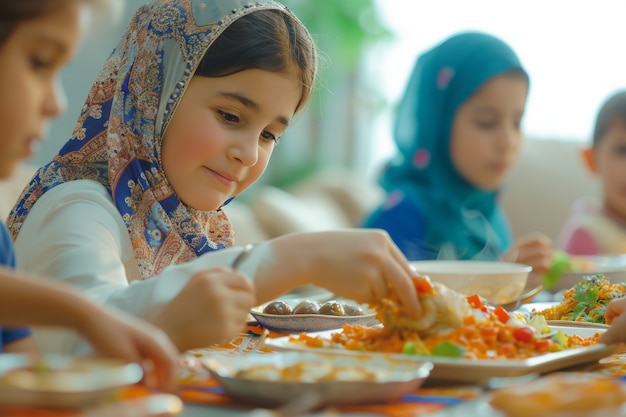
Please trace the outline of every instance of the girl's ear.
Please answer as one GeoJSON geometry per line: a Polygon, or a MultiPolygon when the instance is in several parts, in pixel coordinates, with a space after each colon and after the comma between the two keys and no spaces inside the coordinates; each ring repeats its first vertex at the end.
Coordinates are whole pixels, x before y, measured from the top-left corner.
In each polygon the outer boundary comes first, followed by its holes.
{"type": "Polygon", "coordinates": [[[595,174],[597,173],[597,167],[595,161],[594,153],[593,148],[586,148],[581,150],[581,155],[583,159],[584,163],[586,167],[590,173],[595,174]]]}

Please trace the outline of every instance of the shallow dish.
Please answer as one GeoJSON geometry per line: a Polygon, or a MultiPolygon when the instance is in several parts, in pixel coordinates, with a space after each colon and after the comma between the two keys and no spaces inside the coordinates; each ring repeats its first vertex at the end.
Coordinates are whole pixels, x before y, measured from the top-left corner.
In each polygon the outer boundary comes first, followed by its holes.
{"type": "Polygon", "coordinates": [[[306,392],[314,391],[319,399],[319,405],[381,403],[392,401],[422,385],[429,375],[433,364],[406,358],[397,358],[386,355],[375,354],[347,355],[339,353],[319,352],[279,352],[272,354],[263,354],[251,353],[243,356],[223,355],[214,355],[201,360],[211,373],[221,384],[229,395],[243,402],[268,406],[281,405],[306,392]]]}
{"type": "MultiPolygon", "coordinates": [[[[560,351],[522,360],[475,360],[413,355],[408,357],[418,360],[431,362],[434,366],[429,379],[445,381],[476,383],[484,383],[492,377],[500,377],[519,376],[534,373],[544,373],[596,361],[613,353],[617,347],[612,345],[597,344],[591,346],[560,351]]],[[[281,337],[267,340],[265,345],[280,350],[331,352],[341,352],[348,355],[359,356],[362,352],[344,350],[342,347],[330,348],[311,348],[299,343],[291,343],[288,337],[281,337]]],[[[550,326],[554,331],[559,330],[568,335],[579,335],[583,337],[592,337],[595,333],[606,331],[602,328],[594,327],[550,326]]],[[[333,331],[327,331],[311,334],[329,338],[333,331]]],[[[406,358],[406,355],[392,354],[394,358],[406,358]]]]}
{"type": "Polygon", "coordinates": [[[143,376],[142,368],[137,364],[130,364],[110,359],[82,358],[58,355],[44,355],[37,359],[21,354],[0,354],[0,405],[25,405],[50,408],[77,408],[107,398],[122,387],[139,382],[143,376]]]}
{"type": "Polygon", "coordinates": [[[364,315],[354,316],[336,316],[317,314],[306,314],[284,315],[267,314],[262,312],[262,307],[252,308],[250,313],[262,326],[270,330],[283,333],[314,332],[341,328],[345,324],[351,324],[369,326],[380,324],[375,315],[375,311],[367,310],[364,315]]]}
{"type": "Polygon", "coordinates": [[[526,285],[532,267],[523,264],[493,261],[483,261],[461,260],[453,261],[436,260],[432,261],[414,261],[410,264],[418,273],[429,276],[434,282],[438,282],[460,293],[467,295],[478,294],[493,305],[507,304],[518,300],[526,285]]]}

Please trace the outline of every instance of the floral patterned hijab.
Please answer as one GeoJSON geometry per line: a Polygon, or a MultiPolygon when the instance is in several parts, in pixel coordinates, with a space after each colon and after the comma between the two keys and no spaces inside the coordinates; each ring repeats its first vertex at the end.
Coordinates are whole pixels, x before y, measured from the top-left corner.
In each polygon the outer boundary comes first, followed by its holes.
{"type": "Polygon", "coordinates": [[[199,63],[210,46],[232,22],[249,13],[265,9],[275,9],[291,13],[283,4],[270,0],[156,0],[142,7],[135,13],[124,35],[105,64],[89,93],[72,136],[50,163],[39,169],[8,218],[12,235],[16,237],[30,209],[44,193],[58,185],[75,180],[86,179],[99,182],[109,191],[127,227],[143,280],[156,275],[170,263],[182,263],[209,251],[216,250],[233,245],[234,235],[228,218],[223,211],[200,212],[184,205],[176,196],[163,172],[160,156],[163,135],[199,63]]]}
{"type": "MultiPolygon", "coordinates": [[[[426,241],[419,258],[476,259],[496,259],[510,246],[510,232],[505,216],[497,202],[498,191],[482,191],[465,180],[453,165],[449,147],[453,121],[458,108],[482,86],[494,77],[515,69],[520,70],[528,78],[517,56],[507,44],[488,34],[476,32],[465,32],[454,35],[428,51],[418,58],[398,110],[394,133],[398,155],[385,169],[380,181],[390,196],[384,207],[392,207],[403,201],[402,208],[412,210],[410,214],[398,213],[397,218],[410,218],[424,225],[426,241]]],[[[410,236],[402,237],[397,238],[411,240],[410,236]]]]}

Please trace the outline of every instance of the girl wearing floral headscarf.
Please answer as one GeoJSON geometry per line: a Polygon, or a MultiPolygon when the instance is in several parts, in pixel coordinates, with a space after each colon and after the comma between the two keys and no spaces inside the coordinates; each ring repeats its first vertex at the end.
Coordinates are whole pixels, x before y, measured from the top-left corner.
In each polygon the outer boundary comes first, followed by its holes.
{"type": "Polygon", "coordinates": [[[544,272],[551,264],[551,242],[543,235],[528,236],[512,244],[508,223],[498,200],[499,192],[510,168],[518,157],[522,138],[520,128],[528,91],[528,76],[513,50],[501,40],[485,33],[469,32],[452,36],[419,57],[399,107],[394,134],[399,155],[386,166],[380,181],[387,192],[387,199],[365,222],[365,226],[385,229],[409,259],[471,259],[494,260],[502,257],[533,265],[535,272],[544,272]]]}
{"type": "MultiPolygon", "coordinates": [[[[157,0],[139,9],[90,91],[72,136],[50,164],[39,169],[9,217],[18,253],[18,263],[22,268],[47,274],[77,286],[96,299],[145,318],[163,328],[181,350],[218,343],[239,333],[250,308],[308,282],[362,302],[373,302],[395,289],[410,314],[417,317],[420,309],[411,282],[412,272],[405,257],[383,231],[343,231],[289,235],[258,245],[237,271],[227,268],[241,252],[241,248],[230,248],[235,236],[221,206],[250,186],[264,171],[276,142],[295,116],[308,102],[316,74],[316,46],[300,21],[281,4],[271,0],[157,0]]],[[[42,343],[50,350],[75,351],[76,343],[68,334],[42,337],[42,343]]]]}

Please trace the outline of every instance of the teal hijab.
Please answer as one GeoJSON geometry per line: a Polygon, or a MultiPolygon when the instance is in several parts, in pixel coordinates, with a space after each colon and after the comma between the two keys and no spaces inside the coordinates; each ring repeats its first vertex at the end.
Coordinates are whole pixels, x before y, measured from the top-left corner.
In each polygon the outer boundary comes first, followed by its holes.
{"type": "Polygon", "coordinates": [[[459,173],[452,162],[449,146],[453,120],[457,109],[482,86],[496,76],[516,69],[528,77],[515,53],[506,43],[486,33],[467,32],[452,36],[419,57],[413,71],[398,109],[394,133],[398,154],[386,167],[379,181],[389,195],[386,203],[366,221],[366,227],[380,227],[387,230],[409,259],[496,259],[510,246],[511,238],[508,223],[498,201],[498,191],[482,191],[466,181],[459,173]]]}

